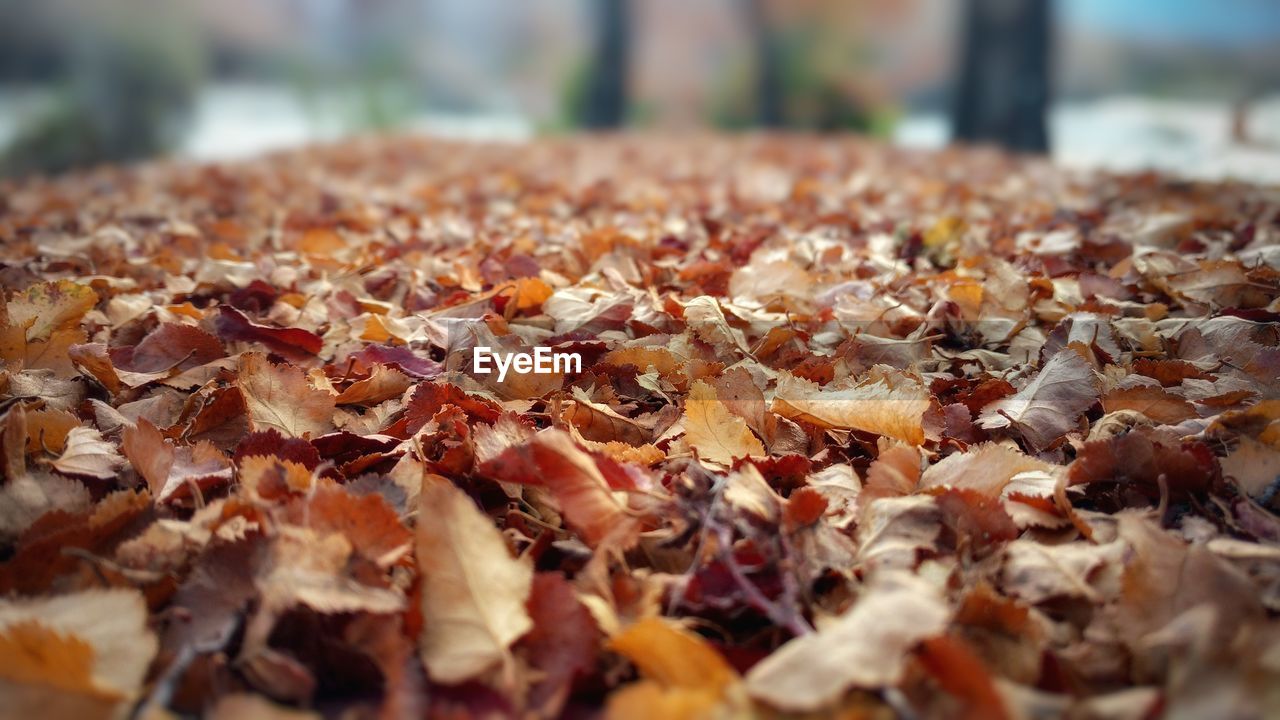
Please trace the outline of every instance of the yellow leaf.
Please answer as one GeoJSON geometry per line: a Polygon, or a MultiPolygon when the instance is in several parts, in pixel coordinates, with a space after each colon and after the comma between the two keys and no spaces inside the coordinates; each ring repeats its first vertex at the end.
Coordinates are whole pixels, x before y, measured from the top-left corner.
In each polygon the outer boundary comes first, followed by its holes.
{"type": "Polygon", "coordinates": [[[73,414],[65,410],[47,408],[30,412],[26,413],[27,427],[26,450],[30,455],[44,450],[53,453],[61,453],[65,447],[68,434],[73,428],[80,426],[80,420],[73,414]]]}
{"type": "Polygon", "coordinates": [[[121,699],[120,695],[94,686],[92,675],[94,651],[88,643],[75,636],[61,634],[32,619],[9,626],[0,636],[0,676],[22,684],[39,685],[64,692],[85,693],[104,698],[121,699]]]}
{"type": "Polygon", "coordinates": [[[925,248],[934,249],[942,247],[964,230],[965,224],[963,219],[952,216],[946,216],[939,219],[921,234],[925,248]]]}
{"type": "Polygon", "coordinates": [[[372,404],[399,396],[413,383],[409,377],[397,369],[378,363],[371,368],[369,377],[355,382],[342,391],[335,400],[337,404],[372,404]]]}
{"type": "Polygon", "coordinates": [[[650,466],[663,460],[668,456],[663,451],[652,444],[648,443],[638,446],[632,446],[619,441],[599,442],[587,440],[580,440],[584,446],[591,450],[604,454],[620,462],[629,462],[641,465],[650,466]]]}
{"type": "Polygon", "coordinates": [[[681,364],[681,360],[664,347],[658,347],[637,346],[616,349],[606,353],[602,359],[603,363],[615,366],[633,365],[642,371],[647,371],[650,367],[663,376],[670,375],[676,372],[681,364]]]}
{"type": "Polygon", "coordinates": [[[115,701],[129,701],[137,696],[159,643],[147,626],[147,607],[140,591],[114,589],[86,591],[33,600],[0,601],[0,695],[5,701],[7,717],[106,717],[115,701]],[[18,706],[35,712],[18,713],[18,706]]]}
{"type": "Polygon", "coordinates": [[[732,413],[718,398],[715,389],[700,380],[692,384],[685,403],[684,416],[686,440],[697,451],[700,458],[724,465],[730,465],[737,458],[765,456],[763,444],[748,428],[744,419],[732,413]]]}
{"type": "Polygon", "coordinates": [[[47,339],[55,330],[72,328],[98,301],[97,293],[88,285],[81,285],[69,280],[35,284],[11,298],[8,305],[9,321],[13,326],[26,327],[26,338],[28,342],[47,339]]]}
{"type": "Polygon", "coordinates": [[[307,229],[297,241],[297,249],[313,263],[322,266],[337,265],[333,261],[334,257],[339,255],[349,246],[341,235],[335,229],[320,227],[307,229]]]}
{"type": "Polygon", "coordinates": [[[805,421],[823,428],[853,429],[894,438],[916,445],[924,443],[923,416],[930,406],[931,395],[924,386],[902,382],[892,386],[883,378],[853,386],[836,389],[823,388],[810,381],[784,373],[779,380],[771,410],[786,418],[805,421]]]}
{"type": "Polygon", "coordinates": [[[392,335],[385,325],[381,316],[376,314],[369,314],[364,317],[364,330],[359,334],[358,339],[373,343],[387,343],[392,337],[392,335]]]}
{"type": "Polygon", "coordinates": [[[543,302],[553,294],[553,289],[543,281],[537,278],[524,278],[516,281],[512,284],[513,290],[513,296],[509,302],[513,303],[517,310],[522,310],[540,307],[543,302]]]}
{"type": "Polygon", "coordinates": [[[648,617],[638,621],[610,640],[609,648],[625,656],[635,664],[643,676],[665,687],[673,687],[714,692],[716,697],[739,679],[737,673],[709,643],[700,636],[679,626],[671,621],[656,617],[648,617]]]}
{"type": "Polygon", "coordinates": [[[432,680],[453,685],[476,677],[510,659],[509,646],[534,626],[525,606],[532,586],[533,570],[528,558],[512,558],[501,533],[465,492],[443,480],[425,482],[420,495],[417,547],[417,559],[422,579],[422,612],[424,624],[420,645],[422,659],[432,680]]]}
{"type": "Polygon", "coordinates": [[[315,481],[313,473],[304,464],[281,459],[275,456],[254,455],[243,458],[239,463],[238,475],[241,485],[251,492],[261,495],[270,495],[285,490],[289,492],[305,492],[313,486],[315,481]]]}
{"type": "Polygon", "coordinates": [[[699,720],[712,716],[722,702],[718,693],[705,690],[675,687],[667,689],[652,681],[640,681],[619,689],[609,697],[603,716],[608,720],[648,720],[652,718],[662,718],[666,720],[699,720]]]}

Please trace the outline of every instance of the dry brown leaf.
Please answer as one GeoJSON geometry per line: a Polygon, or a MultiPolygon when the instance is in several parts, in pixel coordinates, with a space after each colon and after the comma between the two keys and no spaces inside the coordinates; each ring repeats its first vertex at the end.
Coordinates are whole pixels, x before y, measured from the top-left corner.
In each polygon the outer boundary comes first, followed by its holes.
{"type": "Polygon", "coordinates": [[[1074,349],[1067,348],[1051,357],[1036,376],[1014,395],[998,400],[984,408],[978,420],[980,426],[987,429],[1011,427],[1021,433],[1032,446],[1038,449],[1047,448],[1077,426],[1079,416],[1098,399],[1098,381],[1092,365],[1074,349]]]}
{"type": "Polygon", "coordinates": [[[275,456],[253,455],[239,460],[238,473],[238,480],[249,492],[260,497],[276,497],[291,493],[305,493],[315,485],[315,475],[304,464],[288,460],[282,460],[275,456]]]}
{"type": "Polygon", "coordinates": [[[256,613],[247,625],[241,653],[241,661],[252,661],[265,653],[273,661],[268,643],[270,631],[281,614],[294,607],[305,606],[323,614],[364,612],[379,614],[401,612],[405,605],[404,596],[395,589],[367,585],[351,575],[352,544],[342,533],[326,533],[290,525],[281,525],[264,561],[253,576],[262,597],[256,613]]]}
{"type": "Polygon", "coordinates": [[[1196,302],[1207,303],[1215,307],[1265,307],[1271,298],[1268,285],[1251,281],[1239,260],[1200,260],[1198,269],[1168,276],[1164,280],[1173,291],[1196,302]]]}
{"type": "Polygon", "coordinates": [[[746,678],[747,688],[752,697],[785,711],[798,712],[815,711],[835,703],[850,687],[878,688],[897,684],[905,668],[908,653],[920,640],[943,633],[949,618],[949,610],[934,588],[915,576],[896,575],[881,579],[856,600],[852,608],[814,633],[791,640],[751,669],[746,678]]]}
{"type": "Polygon", "coordinates": [[[903,497],[884,497],[873,500],[863,507],[858,528],[858,558],[860,564],[869,568],[889,567],[913,569],[923,552],[934,550],[942,529],[941,514],[935,497],[924,495],[911,495],[903,497]]]}
{"type": "Polygon", "coordinates": [[[159,642],[147,626],[147,608],[141,593],[133,590],[114,589],[87,591],[40,599],[0,601],[0,696],[7,696],[8,710],[21,713],[19,706],[34,714],[13,717],[55,717],[70,710],[93,708],[119,715],[127,711],[129,701],[137,697],[159,642]]]}
{"type": "Polygon", "coordinates": [[[897,444],[881,451],[868,469],[866,481],[858,498],[859,506],[866,507],[873,500],[880,497],[900,497],[914,492],[920,484],[922,459],[920,449],[914,446],[897,444]]]}
{"type": "Polygon", "coordinates": [[[245,353],[240,360],[239,386],[253,429],[274,428],[289,437],[315,437],[333,429],[333,416],[335,409],[335,396],[326,389],[314,387],[299,367],[286,364],[278,365],[270,363],[262,353],[245,353]]]}
{"type": "Polygon", "coordinates": [[[648,443],[652,437],[651,431],[635,421],[622,415],[606,405],[592,401],[586,392],[581,388],[575,387],[572,391],[573,403],[567,403],[562,416],[585,439],[599,443],[618,442],[634,446],[641,446],[648,443]]]}
{"type": "Polygon", "coordinates": [[[755,432],[764,435],[768,422],[767,407],[763,393],[744,367],[739,366],[730,369],[709,381],[715,391],[717,397],[729,411],[744,419],[749,427],[755,432]]]}
{"type": "Polygon", "coordinates": [[[174,460],[174,449],[172,443],[166,440],[155,425],[146,420],[140,419],[136,425],[125,427],[121,435],[121,447],[125,456],[147,483],[153,495],[157,495],[163,491],[168,482],[169,472],[174,460]]]}
{"type": "Polygon", "coordinates": [[[62,377],[75,375],[76,367],[69,354],[70,348],[74,345],[86,342],[87,336],[82,329],[64,329],[54,331],[47,341],[27,341],[22,360],[25,367],[35,369],[50,369],[62,377]]]}
{"type": "Polygon", "coordinates": [[[69,432],[80,424],[80,420],[71,412],[55,409],[45,409],[26,412],[27,430],[27,453],[32,454],[44,451],[57,454],[63,452],[69,432]]]}
{"type": "Polygon", "coordinates": [[[742,331],[730,325],[720,305],[715,298],[703,295],[691,299],[683,304],[684,318],[690,328],[699,338],[720,348],[736,350],[749,355],[749,349],[742,331]]]}
{"type": "Polygon", "coordinates": [[[524,443],[507,449],[483,465],[482,470],[490,476],[503,481],[542,485],[548,488],[571,527],[580,534],[587,544],[595,547],[612,537],[624,541],[630,536],[636,523],[628,516],[624,502],[617,495],[603,469],[608,469],[612,477],[630,480],[623,467],[607,459],[599,459],[579,448],[568,434],[562,431],[550,429],[538,433],[524,443]]]}
{"type": "Polygon", "coordinates": [[[90,506],[90,494],[81,482],[49,473],[25,473],[10,479],[0,488],[0,540],[15,538],[46,513],[55,510],[70,513],[80,513],[90,506]]]}
{"type": "Polygon", "coordinates": [[[53,468],[62,474],[100,479],[109,479],[115,477],[118,469],[124,462],[124,458],[117,453],[114,445],[104,440],[100,432],[93,428],[81,426],[70,430],[66,439],[66,447],[61,455],[50,463],[53,468]]]}
{"type": "Polygon", "coordinates": [[[1142,386],[1112,390],[1104,395],[1101,400],[1104,411],[1110,413],[1122,410],[1131,410],[1141,413],[1155,422],[1165,424],[1175,424],[1197,416],[1197,411],[1191,403],[1158,387],[1142,386]]]}
{"type": "Polygon", "coordinates": [[[343,390],[335,399],[336,404],[373,404],[402,395],[414,382],[400,370],[378,363],[372,366],[369,377],[356,381],[343,390]]]}
{"type": "Polygon", "coordinates": [[[734,271],[729,282],[729,293],[736,302],[753,301],[765,304],[776,298],[791,298],[806,299],[811,295],[813,280],[806,271],[788,260],[775,260],[764,262],[758,262],[753,259],[751,263],[734,271]]]}
{"type": "Polygon", "coordinates": [[[923,444],[925,437],[922,420],[933,398],[926,388],[905,381],[893,386],[883,379],[843,388],[823,388],[810,381],[784,373],[780,377],[771,408],[773,412],[793,420],[802,420],[824,428],[854,429],[894,438],[915,445],[923,444]]]}
{"type": "Polygon", "coordinates": [[[34,284],[10,298],[8,302],[8,317],[10,325],[26,328],[26,338],[27,342],[47,340],[55,330],[71,328],[98,302],[98,295],[91,287],[66,280],[59,281],[34,284]]]}
{"type": "Polygon", "coordinates": [[[956,453],[927,468],[921,476],[920,484],[921,488],[951,487],[975,491],[992,498],[999,497],[1004,488],[1014,476],[1025,472],[1036,471],[1056,475],[1062,468],[1027,455],[1015,448],[1002,444],[986,443],[962,453],[956,453]]]}
{"type": "Polygon", "coordinates": [[[1240,625],[1261,618],[1265,613],[1254,592],[1252,581],[1241,571],[1215,555],[1202,545],[1189,545],[1140,514],[1131,511],[1119,514],[1117,531],[1120,541],[1128,548],[1121,581],[1119,601],[1113,606],[1119,634],[1132,646],[1141,646],[1149,634],[1165,629],[1189,611],[1202,607],[1212,608],[1212,620],[1202,641],[1216,647],[1231,641],[1240,625]]]}
{"type": "Polygon", "coordinates": [[[189,483],[204,489],[213,484],[230,480],[232,473],[231,464],[223,454],[208,442],[202,441],[192,446],[175,447],[172,442],[164,438],[158,429],[146,419],[139,419],[136,425],[128,427],[122,432],[122,450],[138,472],[147,482],[150,490],[157,502],[164,502],[182,491],[190,491],[189,483]]]}
{"type": "Polygon", "coordinates": [[[501,533],[466,493],[441,478],[425,482],[420,497],[420,516],[417,541],[417,560],[422,579],[422,604],[423,626],[420,653],[430,677],[439,683],[456,684],[473,678],[510,661],[510,646],[533,627],[525,605],[532,586],[533,570],[528,558],[512,558],[501,533]]]}
{"type": "Polygon", "coordinates": [[[1098,545],[1083,541],[1049,545],[1029,539],[1018,539],[1006,545],[1005,550],[1002,584],[1007,592],[1030,603],[1038,603],[1055,598],[1080,598],[1100,603],[1114,588],[1114,578],[1095,578],[1105,567],[1119,561],[1124,549],[1117,543],[1098,545]],[[1099,580],[1103,586],[1100,590],[1094,581],[1099,580]]]}
{"type": "Polygon", "coordinates": [[[1275,490],[1280,478],[1280,450],[1247,437],[1242,437],[1237,447],[1221,460],[1223,475],[1232,478],[1240,488],[1251,497],[1260,497],[1275,490]]]}
{"type": "Polygon", "coordinates": [[[743,418],[730,412],[718,398],[713,387],[698,380],[692,384],[685,401],[684,414],[685,440],[697,451],[700,458],[724,465],[731,465],[735,460],[747,457],[761,457],[765,455],[765,450],[759,439],[751,432],[743,418]]]}

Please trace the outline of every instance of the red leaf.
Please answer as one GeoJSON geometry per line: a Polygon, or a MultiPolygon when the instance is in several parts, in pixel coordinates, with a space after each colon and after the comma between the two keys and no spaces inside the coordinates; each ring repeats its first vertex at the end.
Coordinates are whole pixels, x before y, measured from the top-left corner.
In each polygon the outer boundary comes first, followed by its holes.
{"type": "Polygon", "coordinates": [[[292,357],[299,357],[299,352],[311,355],[318,354],[323,346],[323,338],[312,332],[298,328],[281,328],[254,323],[239,311],[227,306],[220,306],[218,315],[213,322],[219,336],[225,339],[264,344],[277,353],[292,357]]]}

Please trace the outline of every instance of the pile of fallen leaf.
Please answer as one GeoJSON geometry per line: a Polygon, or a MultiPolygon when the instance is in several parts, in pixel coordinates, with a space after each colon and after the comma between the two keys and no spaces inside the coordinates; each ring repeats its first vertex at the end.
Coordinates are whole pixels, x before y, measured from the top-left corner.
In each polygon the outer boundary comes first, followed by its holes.
{"type": "Polygon", "coordinates": [[[0,714],[7,718],[586,717],[673,718],[778,716],[1032,718],[1264,717],[1280,709],[1280,190],[1185,183],[1154,176],[1085,175],[981,150],[917,154],[848,139],[704,137],[550,139],[525,145],[466,145],[404,139],[345,143],[231,165],[116,168],[0,187],[0,460],[0,714]],[[484,376],[458,363],[475,346],[579,353],[580,374],[484,376]]]}

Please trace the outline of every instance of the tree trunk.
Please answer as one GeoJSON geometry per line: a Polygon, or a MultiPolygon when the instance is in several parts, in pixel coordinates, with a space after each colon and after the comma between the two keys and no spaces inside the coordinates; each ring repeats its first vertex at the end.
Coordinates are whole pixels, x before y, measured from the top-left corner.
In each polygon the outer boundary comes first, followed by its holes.
{"type": "Polygon", "coordinates": [[[621,127],[626,121],[627,103],[629,32],[629,0],[598,0],[595,4],[596,16],[596,45],[594,55],[595,62],[589,73],[582,124],[588,128],[601,129],[621,127]]]}
{"type": "Polygon", "coordinates": [[[746,0],[748,28],[755,48],[755,75],[756,112],[758,125],[769,128],[778,128],[784,125],[782,69],[778,42],[770,20],[765,0],[746,0]]]}
{"type": "Polygon", "coordinates": [[[956,140],[993,143],[1015,151],[1030,152],[1047,152],[1049,146],[1045,115],[1050,95],[1050,74],[1051,10],[1048,0],[967,0],[961,69],[953,118],[953,135],[956,140]]]}

